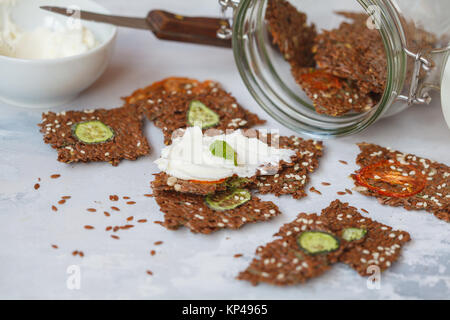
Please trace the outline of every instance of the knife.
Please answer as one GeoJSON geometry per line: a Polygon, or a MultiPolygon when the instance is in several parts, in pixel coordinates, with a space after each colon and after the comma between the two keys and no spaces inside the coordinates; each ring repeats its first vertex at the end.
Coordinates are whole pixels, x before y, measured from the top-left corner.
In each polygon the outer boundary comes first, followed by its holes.
{"type": "MultiPolygon", "coordinates": [[[[217,31],[221,28],[229,28],[229,22],[225,19],[202,17],[188,17],[159,10],[153,10],[149,12],[146,18],[141,18],[107,15],[80,10],[76,12],[81,20],[92,21],[111,24],[116,26],[148,30],[152,31],[158,39],[185,42],[223,47],[231,47],[231,39],[221,39],[217,37],[217,31]]],[[[69,8],[50,6],[40,6],[41,9],[70,17],[74,16],[74,10],[69,8]]]]}

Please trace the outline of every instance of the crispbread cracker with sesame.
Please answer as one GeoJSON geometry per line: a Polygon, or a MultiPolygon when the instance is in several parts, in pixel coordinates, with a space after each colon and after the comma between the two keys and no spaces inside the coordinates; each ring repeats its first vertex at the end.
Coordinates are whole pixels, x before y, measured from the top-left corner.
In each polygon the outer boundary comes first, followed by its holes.
{"type": "MultiPolygon", "coordinates": [[[[292,157],[290,163],[281,162],[278,171],[275,175],[260,175],[256,177],[257,181],[254,187],[262,194],[275,194],[276,196],[287,195],[291,195],[293,198],[298,199],[306,196],[305,189],[309,179],[308,175],[316,170],[319,164],[319,160],[323,153],[323,142],[312,140],[304,140],[298,137],[294,136],[287,137],[283,136],[276,136],[275,138],[280,148],[296,150],[296,155],[292,157]]],[[[272,145],[272,135],[269,134],[266,140],[269,145],[272,145]]]]}
{"type": "Polygon", "coordinates": [[[393,206],[402,206],[408,210],[425,210],[433,214],[440,219],[449,222],[450,220],[450,169],[447,165],[413,155],[390,150],[377,145],[362,142],[359,146],[361,152],[358,156],[356,162],[362,168],[385,161],[391,162],[395,168],[395,163],[403,164],[417,168],[406,174],[416,173],[423,175],[426,179],[424,188],[418,193],[414,195],[406,197],[392,197],[380,194],[378,192],[360,184],[357,179],[358,172],[352,175],[356,185],[355,189],[364,195],[376,197],[381,204],[385,204],[393,206]]]}
{"type": "MultiPolygon", "coordinates": [[[[302,283],[310,278],[317,277],[330,268],[332,263],[341,262],[348,264],[362,276],[368,276],[373,274],[373,270],[368,267],[375,266],[380,268],[380,272],[386,270],[398,259],[401,247],[410,240],[410,235],[403,231],[395,231],[390,227],[362,216],[357,209],[335,199],[328,207],[323,210],[321,215],[301,213],[297,216],[296,220],[281,227],[278,233],[273,236],[280,237],[264,246],[258,247],[256,252],[257,258],[253,259],[249,267],[238,275],[238,279],[249,281],[255,285],[261,282],[282,286],[302,283]],[[321,242],[322,248],[316,247],[319,252],[309,252],[300,247],[299,240],[308,232],[325,233],[328,238],[334,238],[339,245],[323,252],[325,245],[321,242]],[[360,238],[352,238],[344,234],[348,228],[352,229],[356,228],[365,231],[360,238]]],[[[310,247],[314,248],[317,244],[312,243],[310,247]]]]}
{"type": "Polygon", "coordinates": [[[390,267],[399,257],[402,246],[411,239],[409,233],[402,231],[393,230],[392,227],[382,224],[360,214],[355,207],[350,206],[346,203],[335,200],[330,206],[323,210],[320,218],[328,228],[338,235],[344,243],[345,247],[343,254],[339,257],[339,261],[347,264],[357,271],[361,276],[370,276],[374,272],[368,267],[373,266],[379,267],[381,272],[390,267]],[[361,239],[348,242],[342,238],[342,233],[347,228],[356,228],[366,230],[366,235],[361,239]]]}
{"type": "Polygon", "coordinates": [[[316,60],[318,68],[342,78],[355,81],[360,92],[366,94],[370,92],[383,93],[387,79],[387,62],[384,45],[378,29],[369,29],[366,23],[370,17],[364,13],[340,12],[339,14],[353,20],[351,23],[343,22],[338,28],[329,31],[324,30],[316,37],[314,49],[315,54],[314,59],[316,60]]]}
{"type": "MultiPolygon", "coordinates": [[[[144,88],[137,89],[129,96],[122,98],[127,106],[137,105],[147,100],[152,96],[158,94],[162,94],[176,92],[180,94],[186,94],[190,91],[191,92],[200,93],[204,90],[204,86],[208,84],[209,80],[202,83],[198,80],[184,77],[170,77],[154,83],[144,88]]],[[[154,108],[154,112],[158,109],[154,108]]],[[[152,117],[150,117],[150,120],[153,120],[152,117]]]]}
{"type": "Polygon", "coordinates": [[[306,14],[298,11],[293,5],[286,1],[282,0],[269,0],[267,6],[265,17],[268,24],[268,30],[271,35],[273,44],[277,45],[279,50],[287,61],[296,63],[304,67],[311,67],[315,65],[312,49],[314,44],[314,40],[317,34],[316,29],[314,24],[308,25],[306,14]]]}
{"type": "Polygon", "coordinates": [[[258,257],[253,260],[247,269],[239,274],[238,279],[248,281],[255,285],[261,282],[282,286],[291,285],[302,283],[311,278],[317,277],[330,268],[332,263],[336,262],[342,253],[342,248],[326,254],[309,255],[302,250],[297,242],[298,236],[306,231],[319,231],[330,233],[330,230],[327,228],[316,214],[310,214],[302,213],[297,216],[296,220],[281,227],[278,233],[273,236],[281,237],[263,246],[257,248],[256,253],[258,257]]]}
{"type": "MultiPolygon", "coordinates": [[[[155,175],[155,179],[152,183],[152,187],[154,191],[173,191],[203,195],[209,194],[218,191],[222,191],[231,186],[238,187],[246,187],[251,189],[255,189],[262,194],[273,194],[277,196],[286,195],[290,195],[294,198],[297,199],[307,196],[304,190],[309,179],[308,175],[316,170],[318,166],[318,161],[323,153],[323,143],[319,141],[309,140],[304,140],[295,136],[286,137],[251,129],[243,130],[243,134],[250,138],[255,137],[271,146],[286,149],[291,149],[296,151],[296,155],[291,158],[291,163],[281,162],[278,167],[273,168],[273,175],[264,175],[259,172],[254,177],[244,178],[232,177],[223,182],[215,183],[202,183],[184,180],[171,177],[165,173],[160,173],[155,175]]],[[[216,134],[221,134],[224,132],[219,132],[216,134]]]]}
{"type": "Polygon", "coordinates": [[[231,229],[238,229],[248,223],[252,223],[262,221],[267,221],[280,214],[278,207],[271,202],[261,201],[258,197],[252,196],[251,200],[234,209],[223,211],[217,211],[212,209],[205,203],[205,196],[180,193],[169,191],[161,191],[154,194],[155,199],[164,215],[164,221],[160,224],[168,229],[175,230],[182,226],[188,227],[194,233],[198,233],[209,234],[218,230],[226,228],[231,229]]]}
{"type": "Polygon", "coordinates": [[[246,187],[252,183],[256,180],[256,178],[248,179],[243,179],[235,177],[229,178],[222,182],[216,183],[200,183],[187,180],[178,179],[167,174],[163,172],[155,174],[155,179],[151,183],[152,189],[154,192],[165,191],[174,191],[182,193],[187,193],[199,195],[204,195],[211,194],[217,192],[224,191],[231,186],[238,187],[246,187]]]}
{"type": "Polygon", "coordinates": [[[51,145],[58,153],[58,161],[67,163],[80,162],[102,161],[109,162],[115,166],[123,159],[134,160],[141,156],[146,155],[150,152],[150,147],[142,131],[142,116],[132,109],[123,107],[109,110],[102,109],[81,111],[68,111],[59,113],[47,112],[42,115],[42,121],[39,125],[44,136],[44,142],[51,145]],[[114,133],[113,138],[105,142],[92,144],[86,144],[75,137],[73,133],[73,126],[79,123],[96,120],[100,121],[111,128],[114,133]]]}
{"type": "Polygon", "coordinates": [[[362,92],[357,84],[351,80],[337,77],[328,72],[320,70],[316,70],[309,68],[302,68],[295,65],[292,68],[292,73],[296,81],[312,101],[317,113],[321,114],[325,114],[333,116],[341,116],[352,111],[357,112],[369,111],[376,103],[375,96],[362,92]]]}
{"type": "Polygon", "coordinates": [[[213,129],[224,130],[231,129],[248,128],[265,123],[265,121],[260,119],[257,115],[250,112],[239,105],[234,97],[223,89],[219,84],[213,81],[200,82],[196,80],[184,78],[169,78],[158,82],[144,89],[137,90],[131,97],[124,98],[130,107],[134,106],[143,111],[149,120],[153,121],[155,125],[163,131],[165,144],[169,144],[172,138],[172,134],[178,129],[188,127],[188,108],[192,101],[199,101],[219,116],[219,121],[217,125],[213,126],[213,129]]]}

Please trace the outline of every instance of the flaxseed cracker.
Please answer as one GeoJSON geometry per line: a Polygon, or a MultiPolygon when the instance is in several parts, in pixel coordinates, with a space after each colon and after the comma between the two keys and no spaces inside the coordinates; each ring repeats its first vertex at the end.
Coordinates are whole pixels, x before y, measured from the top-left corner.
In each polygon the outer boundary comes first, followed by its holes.
{"type": "Polygon", "coordinates": [[[143,111],[149,120],[153,121],[155,125],[163,131],[165,144],[169,144],[172,138],[172,134],[178,129],[188,127],[188,122],[187,115],[190,103],[193,101],[200,101],[208,108],[218,114],[220,118],[219,123],[212,128],[220,130],[246,128],[250,128],[256,125],[264,124],[266,120],[261,120],[257,115],[248,111],[238,104],[237,100],[229,93],[224,90],[217,82],[211,81],[200,82],[196,80],[183,78],[169,78],[156,83],[145,89],[139,90],[130,97],[124,98],[129,106],[134,106],[143,111]],[[171,83],[169,87],[167,83],[171,83]]]}
{"type": "Polygon", "coordinates": [[[352,111],[357,112],[361,112],[368,111],[375,106],[377,100],[374,95],[363,93],[354,81],[337,77],[327,71],[317,70],[310,68],[302,68],[297,66],[293,66],[292,71],[294,77],[296,81],[301,87],[306,94],[312,101],[317,113],[322,114],[326,114],[332,116],[341,116],[352,111]]]}
{"type": "Polygon", "coordinates": [[[51,145],[58,153],[58,161],[67,163],[80,162],[102,161],[109,162],[115,166],[123,159],[134,160],[141,156],[149,154],[150,148],[146,138],[143,134],[143,130],[142,116],[134,109],[122,107],[108,110],[104,109],[77,111],[67,111],[59,113],[47,112],[42,115],[42,121],[39,125],[44,136],[44,142],[51,145]],[[83,143],[74,136],[72,132],[74,124],[93,120],[97,120],[102,122],[112,129],[114,133],[114,137],[110,140],[102,143],[90,144],[83,143]]]}
{"type": "MultiPolygon", "coordinates": [[[[291,163],[281,162],[278,172],[274,175],[257,175],[257,180],[254,187],[262,194],[273,194],[277,196],[286,195],[290,195],[295,199],[299,199],[306,196],[305,188],[309,180],[309,174],[314,172],[318,168],[319,160],[323,154],[323,144],[321,141],[309,140],[304,140],[296,136],[292,136],[288,137],[269,134],[263,138],[271,146],[274,140],[279,144],[279,148],[290,149],[295,150],[296,155],[291,158],[291,163]]],[[[247,130],[250,132],[254,130],[247,130]]]]}
{"type": "Polygon", "coordinates": [[[339,14],[352,20],[352,23],[344,22],[337,28],[329,31],[325,30],[316,37],[316,43],[313,49],[318,68],[342,78],[355,81],[359,90],[363,93],[367,94],[370,92],[383,93],[387,79],[387,62],[384,45],[379,32],[377,29],[369,29],[366,23],[369,18],[365,13],[339,12],[339,14]]]}
{"type": "Polygon", "coordinates": [[[267,6],[265,17],[268,24],[268,30],[272,38],[272,42],[276,45],[287,61],[295,63],[304,67],[313,67],[315,63],[312,50],[317,32],[314,24],[308,25],[306,14],[298,11],[292,4],[284,0],[269,0],[267,6]]]}
{"type": "Polygon", "coordinates": [[[244,178],[232,177],[222,182],[216,183],[201,183],[179,179],[170,176],[165,173],[156,174],[152,185],[153,191],[173,191],[203,195],[225,190],[229,187],[244,187],[257,190],[260,194],[273,194],[277,196],[286,195],[292,195],[293,198],[297,199],[307,196],[304,190],[309,180],[308,175],[316,170],[319,164],[319,160],[323,153],[323,143],[319,141],[309,140],[304,140],[295,136],[286,137],[251,129],[243,130],[243,134],[249,137],[255,137],[271,146],[275,146],[280,148],[293,150],[297,153],[291,159],[291,163],[281,162],[278,168],[274,168],[274,175],[262,175],[259,171],[255,176],[248,178],[244,178]]]}
{"type": "MultiPolygon", "coordinates": [[[[145,88],[141,88],[136,90],[129,96],[122,98],[127,106],[133,106],[138,105],[143,102],[147,100],[152,96],[158,94],[162,96],[168,93],[174,93],[185,94],[188,92],[192,92],[199,93],[203,91],[205,86],[209,85],[210,81],[206,81],[202,83],[198,80],[184,77],[170,77],[153,83],[145,88]]],[[[153,117],[150,117],[150,120],[153,120],[153,117]]]]}
{"type": "Polygon", "coordinates": [[[239,274],[238,279],[248,281],[255,285],[261,282],[282,286],[302,283],[310,278],[317,277],[330,268],[333,263],[344,262],[354,269],[362,276],[372,275],[373,271],[368,267],[377,266],[382,271],[386,270],[398,259],[402,246],[410,240],[410,235],[403,231],[395,231],[390,227],[362,216],[357,209],[335,199],[330,205],[322,211],[321,215],[301,213],[297,216],[296,220],[281,227],[279,232],[275,234],[279,239],[257,248],[256,255],[248,268],[239,274]],[[307,253],[298,245],[298,239],[303,233],[309,231],[324,232],[336,239],[339,245],[334,251],[312,254],[307,253]],[[355,228],[367,230],[362,238],[352,241],[344,239],[343,231],[347,228],[355,228]]]}
{"type": "Polygon", "coordinates": [[[360,171],[355,172],[352,176],[355,182],[356,190],[365,195],[376,197],[381,204],[386,204],[392,206],[402,206],[408,210],[425,210],[433,214],[440,219],[449,222],[450,220],[450,169],[447,165],[443,164],[411,154],[406,154],[376,145],[367,143],[360,143],[359,146],[361,152],[358,156],[356,162],[362,169],[369,166],[386,161],[392,163],[393,169],[391,170],[396,170],[395,164],[399,163],[417,168],[408,172],[401,172],[413,178],[416,174],[421,176],[425,179],[423,189],[416,194],[405,197],[392,197],[381,194],[363,185],[358,181],[357,177],[360,171]]]}
{"type": "Polygon", "coordinates": [[[309,255],[302,250],[297,242],[297,238],[305,231],[320,231],[332,234],[331,230],[328,229],[316,214],[310,214],[302,213],[297,216],[296,220],[281,227],[278,233],[273,236],[281,237],[263,246],[258,247],[256,251],[257,258],[253,259],[248,268],[238,275],[238,279],[248,281],[255,285],[262,282],[280,286],[292,285],[302,283],[311,278],[317,277],[329,269],[333,263],[337,262],[342,252],[342,246],[336,251],[325,254],[309,255]]]}
{"type": "Polygon", "coordinates": [[[338,235],[344,243],[345,250],[339,258],[339,261],[347,264],[357,271],[361,276],[370,276],[374,272],[368,267],[377,266],[381,272],[390,267],[399,257],[402,246],[411,239],[409,233],[402,231],[395,231],[389,226],[382,224],[367,217],[362,216],[355,207],[349,206],[348,203],[343,203],[338,200],[334,200],[327,209],[322,210],[320,218],[328,228],[338,235]],[[348,242],[342,238],[342,232],[347,228],[356,228],[366,230],[366,234],[362,239],[348,242]]]}
{"type": "Polygon", "coordinates": [[[232,177],[220,182],[216,183],[200,183],[192,181],[186,180],[178,179],[167,174],[162,172],[154,175],[155,179],[151,183],[152,189],[154,192],[165,191],[174,191],[182,193],[187,193],[199,195],[206,195],[211,194],[217,192],[224,191],[230,187],[246,187],[253,183],[257,178],[245,179],[236,177],[232,177]]]}
{"type": "Polygon", "coordinates": [[[204,196],[173,192],[174,191],[162,191],[154,193],[154,197],[164,215],[164,221],[160,224],[170,230],[175,230],[182,226],[188,227],[194,233],[198,233],[209,234],[224,228],[233,229],[238,229],[247,223],[251,223],[270,220],[281,213],[278,208],[274,203],[261,200],[253,195],[251,200],[234,209],[223,211],[216,211],[212,209],[206,204],[204,196]]]}

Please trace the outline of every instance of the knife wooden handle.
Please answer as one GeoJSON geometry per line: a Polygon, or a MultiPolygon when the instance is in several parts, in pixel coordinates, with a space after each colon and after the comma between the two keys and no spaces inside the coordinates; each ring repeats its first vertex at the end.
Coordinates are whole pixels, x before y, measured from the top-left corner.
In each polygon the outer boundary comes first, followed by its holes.
{"type": "Polygon", "coordinates": [[[162,10],[152,10],[147,17],[147,21],[150,25],[155,35],[160,39],[177,41],[216,46],[231,48],[231,40],[218,39],[217,32],[223,24],[229,27],[228,21],[218,18],[196,17],[187,17],[170,13],[162,10]]]}

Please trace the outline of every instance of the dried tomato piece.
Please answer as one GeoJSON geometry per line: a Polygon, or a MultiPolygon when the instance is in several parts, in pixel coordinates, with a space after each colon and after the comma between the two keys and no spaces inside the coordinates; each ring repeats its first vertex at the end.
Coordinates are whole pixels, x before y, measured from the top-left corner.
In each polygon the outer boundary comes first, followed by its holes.
{"type": "Polygon", "coordinates": [[[127,104],[134,104],[141,101],[148,99],[152,93],[165,91],[168,93],[182,93],[191,89],[193,90],[201,85],[198,80],[188,78],[180,77],[170,77],[159,81],[155,82],[149,86],[137,90],[130,96],[123,98],[127,104]]]}
{"type": "Polygon", "coordinates": [[[214,181],[210,181],[196,180],[189,180],[189,182],[201,184],[220,184],[226,181],[228,179],[224,178],[226,179],[222,179],[214,181]]]}
{"type": "Polygon", "coordinates": [[[409,197],[419,193],[423,190],[426,184],[426,178],[417,167],[412,166],[386,160],[362,168],[356,176],[358,183],[382,195],[399,198],[409,197]]]}
{"type": "Polygon", "coordinates": [[[304,74],[300,76],[302,82],[306,84],[310,88],[316,90],[328,90],[333,88],[340,89],[342,88],[342,84],[341,79],[329,73],[325,72],[321,70],[317,70],[312,72],[304,74]]]}
{"type": "Polygon", "coordinates": [[[199,81],[192,79],[180,77],[171,77],[162,81],[165,90],[170,93],[173,92],[183,92],[188,89],[193,87],[195,85],[196,87],[199,83],[199,81]]]}

